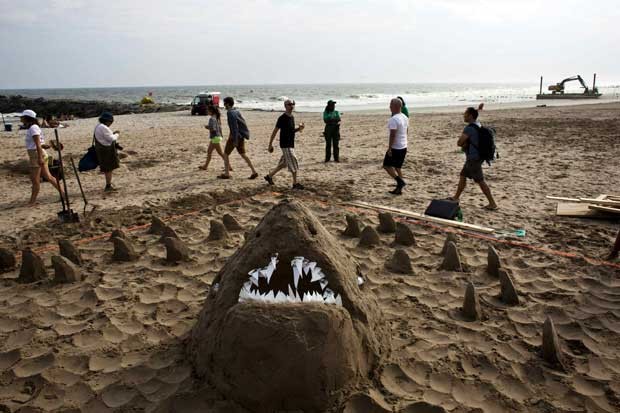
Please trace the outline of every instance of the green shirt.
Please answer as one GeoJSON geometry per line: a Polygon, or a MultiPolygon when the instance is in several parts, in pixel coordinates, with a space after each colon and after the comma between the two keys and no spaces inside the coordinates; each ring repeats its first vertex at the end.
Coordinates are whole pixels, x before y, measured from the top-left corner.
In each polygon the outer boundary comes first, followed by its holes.
{"type": "Polygon", "coordinates": [[[326,112],[326,110],[323,114],[323,119],[325,123],[335,123],[339,121],[340,121],[340,115],[338,111],[335,110],[331,112],[326,112]]]}
{"type": "Polygon", "coordinates": [[[409,113],[408,109],[406,105],[403,105],[401,111],[405,116],[409,118],[409,113]]]}

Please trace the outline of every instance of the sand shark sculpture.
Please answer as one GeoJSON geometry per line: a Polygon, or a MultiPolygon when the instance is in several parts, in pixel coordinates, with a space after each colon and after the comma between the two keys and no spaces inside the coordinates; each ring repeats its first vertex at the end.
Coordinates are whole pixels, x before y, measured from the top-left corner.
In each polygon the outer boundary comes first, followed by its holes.
{"type": "Polygon", "coordinates": [[[262,412],[285,411],[322,412],[339,404],[351,390],[376,378],[378,370],[390,350],[389,331],[372,292],[364,286],[356,265],[347,252],[308,209],[299,202],[285,200],[274,207],[248,236],[245,243],[227,262],[216,277],[199,318],[192,332],[188,350],[197,374],[212,384],[226,397],[253,411],[262,412]]]}

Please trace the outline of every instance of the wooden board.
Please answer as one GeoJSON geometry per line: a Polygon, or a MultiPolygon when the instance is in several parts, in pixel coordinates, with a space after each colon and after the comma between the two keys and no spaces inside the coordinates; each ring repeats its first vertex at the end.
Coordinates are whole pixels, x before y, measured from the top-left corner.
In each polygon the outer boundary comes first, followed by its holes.
{"type": "Polygon", "coordinates": [[[598,219],[606,219],[613,218],[615,215],[602,212],[595,209],[589,209],[588,204],[582,203],[558,203],[556,211],[556,216],[569,217],[587,218],[598,219]]]}
{"type": "Polygon", "coordinates": [[[554,196],[546,196],[546,199],[561,201],[579,203],[581,199],[577,198],[559,197],[554,196]]]}
{"type": "Polygon", "coordinates": [[[620,201],[616,201],[607,199],[599,199],[579,198],[580,202],[584,202],[587,203],[600,205],[614,207],[620,207],[620,201]]]}
{"type": "Polygon", "coordinates": [[[433,217],[418,213],[401,209],[378,205],[376,205],[360,201],[350,202],[346,203],[348,205],[369,209],[389,212],[421,220],[445,225],[484,233],[494,233],[495,229],[487,227],[478,226],[473,224],[464,223],[457,221],[433,217]]]}
{"type": "Polygon", "coordinates": [[[616,214],[620,215],[620,208],[615,208],[597,205],[588,205],[588,209],[593,210],[600,211],[608,213],[616,214]]]}

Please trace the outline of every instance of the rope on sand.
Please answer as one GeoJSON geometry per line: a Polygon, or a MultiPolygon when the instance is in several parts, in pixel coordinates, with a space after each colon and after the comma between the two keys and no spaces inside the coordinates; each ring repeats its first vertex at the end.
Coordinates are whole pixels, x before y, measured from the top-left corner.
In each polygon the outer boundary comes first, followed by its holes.
{"type": "MultiPolygon", "coordinates": [[[[601,259],[593,258],[580,254],[540,247],[527,243],[502,239],[492,236],[460,230],[453,228],[439,226],[429,222],[425,222],[410,218],[397,216],[396,219],[402,221],[421,226],[427,227],[445,233],[451,232],[468,237],[530,250],[550,255],[567,258],[583,260],[592,265],[597,265],[620,269],[620,263],[609,262],[601,259]]],[[[330,206],[336,205],[342,207],[350,212],[360,213],[365,210],[372,209],[367,207],[363,208],[355,207],[344,204],[334,204],[312,196],[300,196],[298,197],[319,204],[330,206]]],[[[262,195],[281,196],[283,193],[266,191],[253,194],[249,196],[236,199],[218,204],[219,205],[226,205],[249,199],[257,195],[262,195]]],[[[194,210],[181,214],[173,215],[163,219],[164,222],[171,222],[200,214],[201,210],[194,210]]],[[[111,233],[106,233],[100,235],[76,240],[74,243],[79,245],[85,244],[110,237],[111,233]]],[[[49,245],[33,250],[38,254],[58,250],[58,245],[49,245]]],[[[151,227],[151,224],[144,224],[125,228],[121,228],[127,232],[132,232],[151,227]]],[[[22,252],[18,252],[17,258],[20,258],[22,252]]]]}

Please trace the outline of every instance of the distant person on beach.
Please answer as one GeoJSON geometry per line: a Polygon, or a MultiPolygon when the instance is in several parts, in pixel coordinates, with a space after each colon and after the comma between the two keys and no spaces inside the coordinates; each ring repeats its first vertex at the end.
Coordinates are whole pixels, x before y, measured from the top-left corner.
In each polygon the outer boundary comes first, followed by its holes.
{"type": "Polygon", "coordinates": [[[227,163],[227,159],[221,147],[222,136],[221,121],[221,115],[218,107],[213,105],[207,105],[207,113],[210,117],[208,123],[205,128],[209,130],[209,135],[210,141],[207,152],[206,162],[198,168],[206,171],[209,165],[214,150],[221,156],[225,164],[227,163]]]}
{"type": "Polygon", "coordinates": [[[394,190],[390,191],[391,194],[398,195],[402,195],[402,190],[406,185],[402,173],[402,166],[406,157],[408,144],[407,139],[409,124],[409,119],[401,112],[402,106],[401,99],[395,98],[390,101],[390,108],[392,115],[388,122],[388,129],[389,135],[388,148],[384,158],[383,165],[388,174],[396,181],[396,186],[394,190]]]}
{"type": "Polygon", "coordinates": [[[230,179],[230,163],[229,158],[235,148],[242,158],[243,158],[250,168],[252,173],[248,179],[256,179],[258,175],[249,157],[246,155],[245,140],[250,138],[250,133],[245,120],[239,111],[234,106],[234,100],[231,96],[224,99],[224,105],[227,111],[227,120],[229,128],[229,136],[226,143],[224,151],[225,155],[225,172],[217,177],[221,179],[230,179]]]}
{"type": "Polygon", "coordinates": [[[118,154],[118,150],[123,148],[117,142],[121,132],[115,131],[113,133],[110,127],[115,120],[111,112],[103,112],[99,118],[99,123],[95,128],[94,133],[95,149],[101,172],[103,172],[105,176],[106,185],[104,189],[105,192],[114,192],[118,189],[112,185],[112,172],[120,166],[120,162],[118,154]]]}
{"type": "Polygon", "coordinates": [[[44,137],[38,122],[35,111],[29,110],[25,110],[21,115],[20,119],[26,130],[25,144],[29,160],[30,177],[32,185],[30,201],[27,206],[32,206],[36,205],[36,201],[40,188],[41,175],[56,188],[64,199],[64,193],[63,189],[55,178],[51,174],[48,166],[49,156],[43,147],[44,141],[44,137]]]}
{"type": "Polygon", "coordinates": [[[466,186],[466,180],[471,179],[478,184],[489,202],[484,208],[488,210],[497,210],[498,207],[492,195],[489,187],[485,181],[482,168],[483,160],[480,159],[480,155],[478,150],[479,142],[479,131],[482,126],[478,119],[479,115],[479,111],[483,109],[483,104],[480,104],[477,110],[473,107],[467,108],[463,115],[464,121],[467,125],[464,129],[462,134],[458,140],[457,145],[462,148],[466,155],[466,161],[461,171],[457,191],[452,199],[458,201],[466,186]]]}
{"type": "Polygon", "coordinates": [[[405,102],[403,98],[399,96],[396,98],[400,100],[402,104],[401,111],[408,119],[409,117],[409,112],[405,102]]]}
{"type": "Polygon", "coordinates": [[[293,113],[295,105],[294,100],[287,99],[284,103],[285,111],[278,119],[269,141],[268,151],[271,153],[274,151],[273,144],[276,135],[280,130],[280,147],[282,151],[282,155],[277,166],[271,171],[264,178],[270,185],[274,185],[273,177],[284,168],[288,168],[292,175],[292,189],[304,189],[303,185],[297,182],[297,175],[299,168],[298,161],[295,155],[295,136],[296,132],[302,132],[305,126],[303,122],[296,128],[293,113]]]}
{"type": "Polygon", "coordinates": [[[323,114],[323,119],[325,124],[324,135],[326,144],[325,155],[325,162],[331,161],[332,149],[333,146],[333,156],[335,162],[339,162],[339,151],[340,129],[340,124],[341,120],[340,113],[335,108],[336,102],[332,100],[329,100],[323,114]]]}

